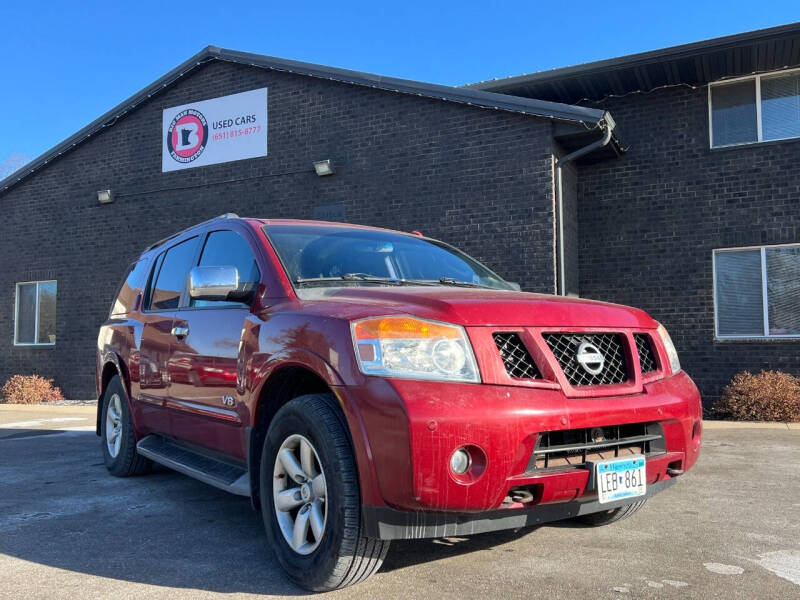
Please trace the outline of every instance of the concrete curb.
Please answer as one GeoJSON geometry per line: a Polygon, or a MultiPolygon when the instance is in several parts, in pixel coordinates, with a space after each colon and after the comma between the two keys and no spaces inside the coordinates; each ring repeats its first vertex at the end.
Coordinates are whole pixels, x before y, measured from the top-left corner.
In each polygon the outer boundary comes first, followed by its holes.
{"type": "MultiPolygon", "coordinates": [[[[63,401],[65,402],[33,405],[9,404],[0,404],[0,411],[23,411],[35,413],[44,413],[80,409],[90,411],[96,410],[96,402],[92,401],[63,401]]],[[[703,420],[703,426],[705,430],[739,429],[762,429],[795,430],[800,431],[800,422],[785,423],[781,422],[755,422],[737,421],[703,420]]]]}
{"type": "Polygon", "coordinates": [[[19,412],[42,413],[54,413],[62,411],[73,411],[77,410],[82,411],[92,412],[96,411],[96,403],[92,404],[79,403],[63,404],[57,404],[49,403],[47,404],[0,404],[0,412],[19,412]]]}
{"type": "Polygon", "coordinates": [[[796,430],[800,431],[800,422],[792,422],[788,423],[780,422],[759,422],[703,420],[703,427],[705,430],[728,429],[767,429],[790,430],[796,430]]]}

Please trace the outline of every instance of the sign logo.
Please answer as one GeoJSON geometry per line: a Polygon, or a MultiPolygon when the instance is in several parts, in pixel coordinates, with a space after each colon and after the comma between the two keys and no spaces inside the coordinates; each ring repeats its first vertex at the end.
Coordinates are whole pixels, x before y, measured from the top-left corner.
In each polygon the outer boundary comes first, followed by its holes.
{"type": "Polygon", "coordinates": [[[596,346],[587,342],[583,342],[579,346],[576,353],[576,360],[586,372],[592,375],[597,375],[604,369],[605,357],[596,346]]]}
{"type": "Polygon", "coordinates": [[[170,156],[179,163],[190,163],[199,157],[205,149],[208,141],[208,122],[202,113],[195,109],[190,108],[181,111],[173,118],[167,132],[167,146],[170,156]]]}

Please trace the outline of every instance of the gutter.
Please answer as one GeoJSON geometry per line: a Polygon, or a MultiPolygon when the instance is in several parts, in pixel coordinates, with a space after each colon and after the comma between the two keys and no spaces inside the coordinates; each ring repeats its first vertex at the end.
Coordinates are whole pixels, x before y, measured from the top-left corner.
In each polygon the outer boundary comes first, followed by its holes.
{"type": "Polygon", "coordinates": [[[603,136],[598,140],[560,158],[555,162],[556,182],[557,206],[558,232],[558,278],[557,295],[566,296],[564,249],[563,191],[562,174],[562,166],[605,146],[611,141],[616,124],[610,114],[606,111],[603,120],[598,124],[603,131],[603,136]]]}

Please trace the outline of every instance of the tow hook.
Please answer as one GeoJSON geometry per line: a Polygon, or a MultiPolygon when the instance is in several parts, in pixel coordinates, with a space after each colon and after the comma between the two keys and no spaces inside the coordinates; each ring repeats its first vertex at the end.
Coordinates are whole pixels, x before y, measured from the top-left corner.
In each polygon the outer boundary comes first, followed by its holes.
{"type": "Polygon", "coordinates": [[[523,488],[516,488],[509,491],[508,499],[513,502],[523,504],[533,502],[534,498],[533,493],[529,489],[523,488]]]}

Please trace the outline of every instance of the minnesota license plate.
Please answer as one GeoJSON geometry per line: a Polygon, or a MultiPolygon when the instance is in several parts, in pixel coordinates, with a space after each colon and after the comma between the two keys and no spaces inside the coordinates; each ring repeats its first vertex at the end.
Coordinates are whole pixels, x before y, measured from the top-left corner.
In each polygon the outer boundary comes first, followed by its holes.
{"type": "Polygon", "coordinates": [[[596,485],[600,504],[644,495],[646,491],[646,483],[645,478],[646,472],[645,459],[642,455],[623,459],[616,459],[595,463],[596,485]]]}

